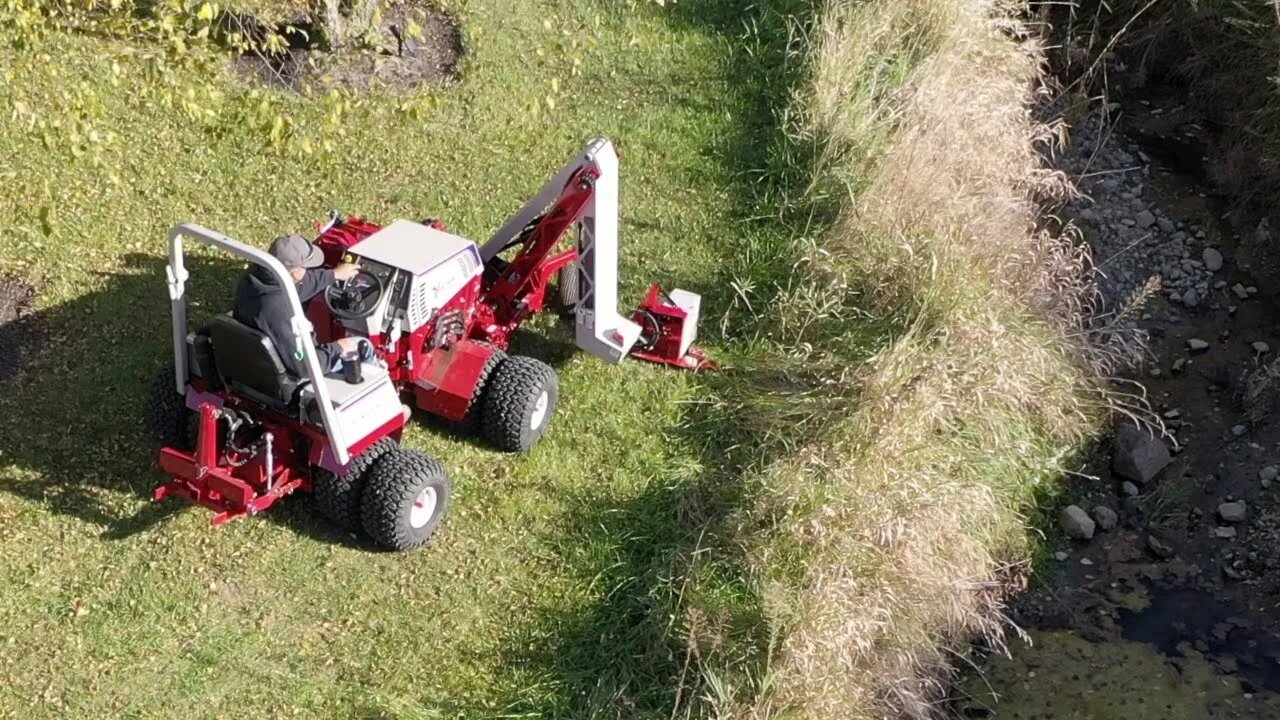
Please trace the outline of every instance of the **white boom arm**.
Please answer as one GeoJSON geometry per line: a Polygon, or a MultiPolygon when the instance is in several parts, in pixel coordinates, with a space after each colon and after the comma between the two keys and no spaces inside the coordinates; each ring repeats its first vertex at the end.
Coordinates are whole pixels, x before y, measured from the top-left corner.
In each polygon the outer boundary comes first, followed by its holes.
{"type": "Polygon", "coordinates": [[[171,304],[176,388],[179,394],[185,395],[188,381],[186,281],[190,278],[184,264],[183,237],[216,247],[270,271],[285,293],[292,311],[292,330],[295,347],[303,356],[311,390],[316,395],[325,430],[339,465],[344,465],[350,461],[347,441],[323,376],[312,334],[312,325],[306,318],[293,281],[279,260],[265,252],[193,223],[186,223],[174,227],[169,234],[169,265],[166,271],[171,304]]]}
{"type": "Polygon", "coordinates": [[[503,250],[507,243],[540,215],[562,192],[575,172],[583,168],[594,168],[599,174],[591,199],[583,210],[577,250],[579,255],[577,266],[580,293],[575,315],[575,340],[578,347],[608,362],[618,363],[631,351],[641,332],[640,326],[618,313],[618,273],[619,163],[615,148],[607,138],[597,138],[572,162],[546,184],[533,199],[492,236],[480,249],[482,260],[486,262],[503,250]]]}

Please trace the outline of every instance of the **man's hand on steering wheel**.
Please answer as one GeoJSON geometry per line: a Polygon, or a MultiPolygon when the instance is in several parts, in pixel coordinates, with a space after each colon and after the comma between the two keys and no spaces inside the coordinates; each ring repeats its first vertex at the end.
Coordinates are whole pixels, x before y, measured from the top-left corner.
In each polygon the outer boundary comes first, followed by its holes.
{"type": "Polygon", "coordinates": [[[343,263],[336,266],[333,270],[334,277],[339,282],[345,282],[356,276],[360,270],[360,266],[355,263],[343,263]]]}
{"type": "Polygon", "coordinates": [[[334,316],[346,320],[360,320],[368,317],[375,312],[385,290],[383,282],[377,275],[354,264],[345,263],[334,268],[334,274],[337,281],[325,290],[324,301],[334,316]]]}

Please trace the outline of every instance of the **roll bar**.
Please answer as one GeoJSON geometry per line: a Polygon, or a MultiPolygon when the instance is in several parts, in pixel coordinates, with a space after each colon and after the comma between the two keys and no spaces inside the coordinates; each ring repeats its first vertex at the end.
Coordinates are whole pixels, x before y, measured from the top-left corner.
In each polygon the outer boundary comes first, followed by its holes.
{"type": "Polygon", "coordinates": [[[325,431],[339,465],[345,465],[350,459],[348,448],[325,382],[312,335],[313,327],[307,318],[288,270],[273,256],[262,250],[239,242],[223,234],[193,223],[182,223],[171,229],[168,236],[169,262],[166,272],[171,306],[176,388],[178,393],[185,395],[188,381],[187,337],[188,333],[186,287],[189,274],[184,265],[183,237],[218,248],[269,271],[283,290],[292,310],[291,326],[296,354],[301,354],[312,392],[316,395],[325,431]]]}

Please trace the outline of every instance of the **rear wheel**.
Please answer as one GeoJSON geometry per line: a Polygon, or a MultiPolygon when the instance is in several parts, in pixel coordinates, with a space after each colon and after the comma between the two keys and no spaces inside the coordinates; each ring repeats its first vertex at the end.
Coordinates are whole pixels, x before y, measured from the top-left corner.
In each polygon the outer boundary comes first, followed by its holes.
{"type": "Polygon", "coordinates": [[[146,423],[151,434],[162,446],[188,450],[195,447],[191,437],[195,424],[193,414],[186,406],[185,397],[176,391],[175,366],[171,361],[153,379],[146,411],[146,423]]]}
{"type": "Polygon", "coordinates": [[[353,458],[345,472],[339,475],[318,467],[313,474],[313,494],[317,507],[322,514],[343,530],[354,531],[360,528],[361,496],[372,466],[385,455],[397,449],[396,440],[385,436],[353,458]]]}
{"type": "Polygon", "coordinates": [[[499,449],[510,452],[526,452],[542,437],[553,416],[558,395],[558,378],[551,367],[536,359],[522,356],[511,356],[497,366],[484,397],[482,424],[485,438],[499,449]]]}
{"type": "Polygon", "coordinates": [[[404,552],[414,550],[426,544],[439,525],[447,509],[451,488],[447,472],[441,463],[422,453],[412,450],[396,449],[382,456],[369,471],[361,504],[361,517],[364,529],[377,544],[387,549],[404,552]]]}

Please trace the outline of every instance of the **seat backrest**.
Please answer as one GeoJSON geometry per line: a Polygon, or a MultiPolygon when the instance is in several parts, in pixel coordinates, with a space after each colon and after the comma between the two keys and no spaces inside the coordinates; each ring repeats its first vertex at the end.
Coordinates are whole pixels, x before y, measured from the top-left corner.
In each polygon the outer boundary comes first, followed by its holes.
{"type": "Polygon", "coordinates": [[[215,391],[223,389],[223,384],[217,369],[209,327],[205,325],[192,334],[188,349],[189,365],[189,371],[195,376],[203,379],[208,390],[215,391]]]}
{"type": "Polygon", "coordinates": [[[224,315],[219,315],[207,326],[218,374],[229,389],[277,407],[287,407],[293,399],[300,381],[288,373],[272,341],[267,335],[224,315]]]}

